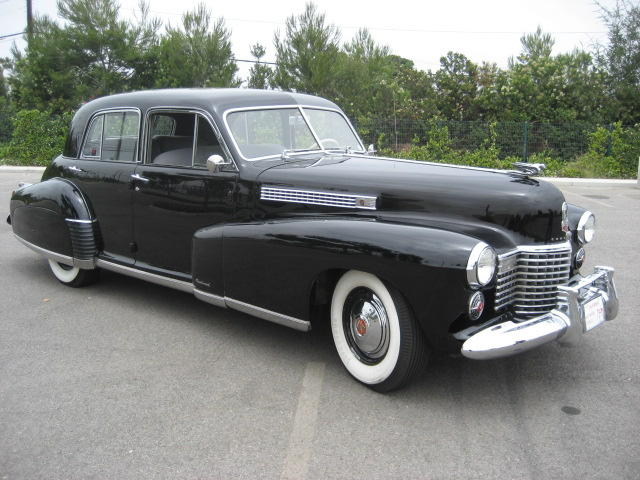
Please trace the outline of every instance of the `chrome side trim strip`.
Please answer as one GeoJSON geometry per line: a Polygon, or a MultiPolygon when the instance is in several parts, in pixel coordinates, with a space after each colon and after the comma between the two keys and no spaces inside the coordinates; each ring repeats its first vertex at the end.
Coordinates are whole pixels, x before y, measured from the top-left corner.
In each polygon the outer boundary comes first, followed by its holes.
{"type": "Polygon", "coordinates": [[[43,248],[29,242],[14,233],[15,238],[23,244],[35,252],[49,259],[66,265],[73,266],[73,258],[69,256],[63,255],[43,248]]]}
{"type": "Polygon", "coordinates": [[[371,210],[376,210],[377,196],[353,194],[346,194],[327,191],[316,191],[266,186],[262,186],[260,199],[265,200],[294,203],[340,207],[345,208],[353,208],[371,210]]]}
{"type": "Polygon", "coordinates": [[[218,307],[226,308],[227,306],[225,302],[225,298],[211,293],[205,292],[194,288],[193,292],[196,298],[200,300],[218,307]]]}
{"type": "Polygon", "coordinates": [[[192,293],[194,289],[192,283],[166,277],[152,273],[143,271],[135,268],[114,263],[106,261],[101,259],[97,259],[96,264],[98,267],[126,275],[160,285],[183,291],[188,293],[192,293]]]}
{"type": "Polygon", "coordinates": [[[66,223],[67,222],[80,223],[84,223],[89,224],[94,223],[98,220],[93,219],[93,220],[74,219],[69,218],[65,218],[66,223]]]}
{"type": "Polygon", "coordinates": [[[285,315],[262,308],[226,297],[225,298],[225,302],[228,307],[257,317],[269,321],[305,332],[310,330],[311,326],[310,322],[285,315]]]}
{"type": "Polygon", "coordinates": [[[228,307],[259,318],[302,331],[309,331],[311,327],[310,322],[285,315],[275,312],[253,305],[229,298],[220,296],[199,290],[195,288],[192,283],[182,281],[147,272],[134,268],[113,263],[98,258],[96,265],[99,267],[136,278],[179,290],[189,293],[193,293],[195,297],[202,301],[212,304],[219,307],[228,307]]]}
{"type": "Polygon", "coordinates": [[[30,249],[48,259],[67,265],[84,269],[92,269],[96,267],[93,259],[78,259],[51,251],[38,246],[27,241],[14,233],[15,238],[30,249]]]}

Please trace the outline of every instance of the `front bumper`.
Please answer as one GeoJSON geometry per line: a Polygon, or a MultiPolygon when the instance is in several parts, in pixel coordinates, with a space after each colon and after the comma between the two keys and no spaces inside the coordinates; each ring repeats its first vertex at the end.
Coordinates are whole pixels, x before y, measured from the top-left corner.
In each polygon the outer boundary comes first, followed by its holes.
{"type": "Polygon", "coordinates": [[[585,312],[585,306],[591,302],[599,303],[601,298],[605,316],[598,317],[608,321],[613,320],[618,312],[618,297],[613,279],[614,268],[599,266],[588,276],[575,275],[566,286],[560,286],[558,307],[543,315],[520,322],[507,321],[486,328],[470,336],[462,345],[461,352],[464,356],[474,359],[488,359],[508,356],[525,351],[555,340],[565,343],[575,343],[582,334],[601,323],[590,323],[585,312]]]}

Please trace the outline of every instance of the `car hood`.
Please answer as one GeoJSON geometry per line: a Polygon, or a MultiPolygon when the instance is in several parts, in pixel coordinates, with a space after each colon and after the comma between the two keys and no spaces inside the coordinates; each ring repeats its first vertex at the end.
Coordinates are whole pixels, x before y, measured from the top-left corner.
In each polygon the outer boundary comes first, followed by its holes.
{"type": "Polygon", "coordinates": [[[563,195],[554,185],[513,172],[375,157],[332,155],[316,158],[290,160],[265,170],[257,177],[260,184],[296,188],[378,196],[376,212],[366,212],[382,219],[456,230],[509,248],[515,244],[560,242],[566,238],[561,226],[563,195]]]}

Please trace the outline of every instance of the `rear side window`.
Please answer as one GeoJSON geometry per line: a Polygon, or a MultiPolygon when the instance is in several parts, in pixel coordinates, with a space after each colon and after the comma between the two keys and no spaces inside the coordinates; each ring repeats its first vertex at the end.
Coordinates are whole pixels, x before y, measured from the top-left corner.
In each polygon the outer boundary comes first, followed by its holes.
{"type": "Polygon", "coordinates": [[[131,111],[111,112],[94,117],[87,133],[82,151],[82,158],[96,159],[112,161],[134,162],[136,158],[139,130],[139,113],[131,111]]]}
{"type": "Polygon", "coordinates": [[[85,138],[85,142],[82,151],[82,158],[100,158],[104,116],[102,115],[93,118],[89,130],[85,138]]]}

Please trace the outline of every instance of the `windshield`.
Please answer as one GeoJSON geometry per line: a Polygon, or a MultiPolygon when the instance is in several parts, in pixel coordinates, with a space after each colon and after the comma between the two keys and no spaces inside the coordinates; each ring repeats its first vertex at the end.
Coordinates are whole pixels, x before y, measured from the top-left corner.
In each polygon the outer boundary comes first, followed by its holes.
{"type": "Polygon", "coordinates": [[[348,148],[356,150],[362,150],[362,146],[342,115],[334,111],[305,108],[304,112],[312,127],[319,138],[315,137],[300,109],[293,107],[258,110],[237,111],[228,114],[226,118],[229,129],[241,153],[246,159],[253,160],[289,153],[337,149],[344,150],[348,148]]]}

